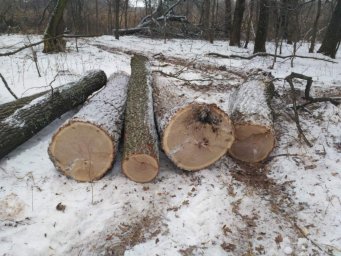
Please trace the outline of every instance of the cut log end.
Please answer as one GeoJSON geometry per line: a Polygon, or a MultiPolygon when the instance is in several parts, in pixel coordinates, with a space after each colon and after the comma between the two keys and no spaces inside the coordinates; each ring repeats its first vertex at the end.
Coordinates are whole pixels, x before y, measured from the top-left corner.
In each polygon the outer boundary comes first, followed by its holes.
{"type": "Polygon", "coordinates": [[[234,140],[234,129],[231,121],[227,115],[215,105],[195,104],[191,104],[177,112],[169,123],[165,130],[162,141],[164,151],[172,160],[177,166],[185,170],[194,171],[202,169],[212,164],[225,154],[232,144],[234,140]]]}
{"type": "Polygon", "coordinates": [[[51,159],[59,171],[68,176],[78,181],[92,181],[100,179],[112,166],[114,157],[114,146],[111,138],[105,131],[93,124],[80,121],[73,121],[67,125],[62,127],[54,136],[49,147],[49,154],[51,159]]]}
{"type": "Polygon", "coordinates": [[[137,155],[133,155],[128,158],[123,160],[122,166],[123,172],[127,177],[136,182],[148,182],[152,180],[156,177],[158,173],[159,167],[158,161],[156,159],[149,155],[143,154],[139,154],[137,155]]]}
{"type": "Polygon", "coordinates": [[[235,158],[242,161],[250,163],[254,163],[259,162],[266,159],[271,152],[275,145],[275,135],[270,128],[258,125],[245,124],[241,125],[235,125],[235,137],[236,139],[229,151],[230,155],[235,158]]]}

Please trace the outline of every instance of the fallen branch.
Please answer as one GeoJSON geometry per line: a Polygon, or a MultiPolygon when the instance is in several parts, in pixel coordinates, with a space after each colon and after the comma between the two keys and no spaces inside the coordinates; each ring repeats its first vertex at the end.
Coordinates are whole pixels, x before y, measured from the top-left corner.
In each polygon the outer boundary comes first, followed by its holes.
{"type": "Polygon", "coordinates": [[[56,37],[42,40],[31,44],[25,45],[13,51],[6,52],[4,53],[0,53],[0,57],[6,56],[10,56],[15,54],[21,51],[31,47],[39,45],[43,43],[48,40],[56,39],[61,38],[82,38],[97,37],[102,35],[61,35],[56,37]]]}
{"type": "Polygon", "coordinates": [[[312,77],[306,76],[305,75],[293,72],[288,76],[291,80],[294,78],[303,79],[301,80],[306,80],[307,82],[305,90],[305,94],[304,99],[310,101],[297,107],[298,109],[307,106],[307,105],[319,102],[329,102],[337,106],[338,105],[341,103],[336,99],[328,97],[321,97],[315,98],[311,96],[310,95],[310,90],[313,82],[312,77]]]}
{"type": "Polygon", "coordinates": [[[300,136],[302,136],[302,137],[306,143],[309,147],[312,147],[312,145],[309,140],[308,140],[304,134],[300,124],[299,117],[297,110],[297,102],[294,85],[293,84],[291,74],[284,79],[289,83],[291,90],[291,95],[293,103],[294,116],[294,120],[296,124],[296,126],[300,136]]]}
{"type": "Polygon", "coordinates": [[[274,57],[282,59],[295,58],[311,59],[329,62],[332,63],[338,63],[334,61],[333,61],[329,59],[323,58],[314,57],[298,55],[285,55],[285,56],[268,53],[262,52],[256,53],[252,55],[248,56],[237,55],[233,54],[229,55],[225,55],[218,53],[212,52],[205,55],[209,56],[222,58],[235,59],[243,59],[250,60],[257,57],[274,57]]]}
{"type": "Polygon", "coordinates": [[[7,83],[7,82],[1,73],[0,72],[0,77],[2,80],[6,88],[15,99],[19,99],[18,98],[10,88],[7,83]]]}

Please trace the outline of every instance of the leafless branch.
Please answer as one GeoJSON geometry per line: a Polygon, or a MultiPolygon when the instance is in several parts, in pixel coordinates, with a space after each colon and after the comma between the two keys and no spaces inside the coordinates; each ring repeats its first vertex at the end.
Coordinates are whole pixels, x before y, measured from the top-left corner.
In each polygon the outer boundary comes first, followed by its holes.
{"type": "Polygon", "coordinates": [[[208,53],[207,56],[217,57],[219,58],[238,59],[243,59],[250,60],[257,57],[274,57],[282,59],[296,58],[311,59],[329,62],[332,63],[338,63],[329,59],[308,56],[296,55],[284,55],[286,56],[281,55],[277,55],[269,53],[261,52],[248,56],[237,55],[233,54],[229,55],[224,55],[219,53],[211,52],[212,53],[208,53]]]}
{"type": "Polygon", "coordinates": [[[11,89],[8,85],[7,81],[5,79],[1,73],[0,72],[0,77],[2,80],[6,88],[15,99],[19,99],[18,98],[11,89]]]}

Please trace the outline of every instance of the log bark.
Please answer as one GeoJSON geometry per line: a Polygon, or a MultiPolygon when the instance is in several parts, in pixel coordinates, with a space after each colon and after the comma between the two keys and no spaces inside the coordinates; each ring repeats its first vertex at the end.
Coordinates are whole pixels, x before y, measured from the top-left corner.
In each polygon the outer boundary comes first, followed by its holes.
{"type": "Polygon", "coordinates": [[[46,91],[39,93],[25,97],[9,102],[5,103],[0,105],[0,121],[1,121],[13,114],[16,110],[22,108],[33,100],[47,93],[46,91]]]}
{"type": "Polygon", "coordinates": [[[255,163],[264,160],[268,157],[275,145],[275,133],[273,127],[273,118],[270,103],[272,95],[274,91],[270,76],[262,71],[256,71],[249,75],[250,79],[241,85],[239,89],[232,95],[231,106],[232,117],[235,127],[235,141],[228,153],[233,157],[239,160],[250,163],[255,163]]]}
{"type": "Polygon", "coordinates": [[[30,138],[39,131],[60,116],[86,100],[88,96],[105,85],[107,79],[105,73],[102,71],[92,71],[78,81],[54,90],[37,98],[20,108],[3,120],[0,120],[0,159],[6,155],[12,150],[30,138]]]}
{"type": "Polygon", "coordinates": [[[106,86],[99,92],[89,100],[75,116],[64,123],[56,132],[53,137],[49,146],[48,152],[51,160],[55,166],[61,173],[78,181],[92,181],[97,180],[104,176],[107,171],[111,169],[116,156],[123,124],[123,117],[126,100],[129,76],[124,73],[115,73],[109,78],[106,86]]]}
{"type": "Polygon", "coordinates": [[[123,172],[127,177],[136,182],[148,182],[154,179],[157,175],[159,171],[159,163],[158,140],[154,121],[151,82],[151,73],[149,63],[146,57],[139,55],[134,55],[131,61],[131,76],[129,82],[127,101],[127,106],[125,116],[124,139],[124,144],[122,166],[123,172]]]}
{"type": "Polygon", "coordinates": [[[234,129],[231,121],[228,115],[229,107],[229,96],[233,90],[233,86],[205,84],[199,85],[194,82],[186,81],[173,77],[165,76],[161,73],[155,71],[153,89],[154,105],[156,121],[162,144],[163,150],[176,166],[187,171],[194,171],[206,168],[215,162],[225,154],[231,146],[234,140],[234,129]]]}

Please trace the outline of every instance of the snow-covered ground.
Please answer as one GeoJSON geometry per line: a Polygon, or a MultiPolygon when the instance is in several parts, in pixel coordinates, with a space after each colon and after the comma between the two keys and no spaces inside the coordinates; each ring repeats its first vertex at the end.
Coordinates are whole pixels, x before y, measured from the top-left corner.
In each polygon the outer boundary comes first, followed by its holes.
{"type": "MultiPolygon", "coordinates": [[[[140,52],[150,55],[161,53],[165,56],[187,59],[189,63],[198,62],[241,69],[260,68],[270,71],[278,79],[275,83],[279,96],[274,99],[275,124],[278,140],[269,162],[255,166],[249,166],[238,163],[226,156],[209,168],[198,172],[190,173],[179,170],[161,153],[161,170],[156,180],[147,184],[137,184],[127,179],[120,171],[120,155],[116,160],[114,168],[102,180],[92,183],[79,183],[58,174],[48,157],[47,147],[53,133],[62,123],[73,115],[77,110],[70,111],[0,161],[0,255],[194,255],[341,255],[341,107],[326,103],[309,106],[309,112],[300,112],[301,124],[308,138],[314,145],[311,149],[299,139],[295,124],[289,116],[292,112],[288,85],[282,79],[292,72],[302,73],[314,78],[312,93],[316,95],[330,94],[341,97],[341,57],[340,50],[336,60],[337,64],[311,59],[294,59],[294,68],[290,68],[290,60],[279,60],[271,71],[272,58],[257,58],[250,60],[221,59],[205,56],[209,51],[224,54],[252,54],[252,45],[247,49],[229,47],[226,42],[217,41],[213,44],[197,40],[155,40],[131,36],[122,38],[118,41],[109,36],[95,38],[78,40],[79,52],[76,51],[75,40],[68,40],[68,53],[52,54],[41,54],[42,46],[34,47],[37,52],[38,64],[42,77],[38,77],[31,50],[27,49],[9,57],[0,57],[0,71],[14,92],[19,96],[26,96],[76,79],[89,69],[103,69],[107,75],[120,70],[130,73],[130,56],[116,50],[121,49],[140,52]]],[[[7,35],[0,38],[0,53],[15,50],[28,42],[27,36],[7,35]]],[[[0,104],[10,101],[12,97],[0,81],[0,104]]],[[[308,54],[308,44],[302,44],[298,50],[298,54],[324,58],[319,54],[308,54]]],[[[291,46],[284,45],[283,54],[291,54],[291,46]]],[[[295,86],[303,91],[305,84],[295,81],[295,86]]],[[[31,42],[39,41],[41,36],[31,36],[31,42]]],[[[273,43],[267,45],[268,52],[273,52],[273,43]]]]}

